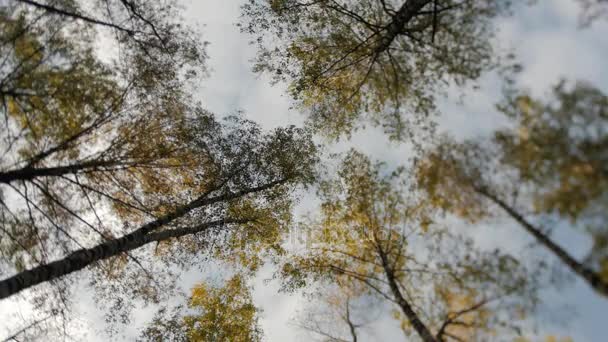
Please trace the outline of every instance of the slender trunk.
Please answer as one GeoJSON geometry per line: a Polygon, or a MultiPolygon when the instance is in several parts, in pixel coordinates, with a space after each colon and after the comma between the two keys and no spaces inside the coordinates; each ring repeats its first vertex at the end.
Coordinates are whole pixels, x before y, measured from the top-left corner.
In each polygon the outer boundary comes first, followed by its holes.
{"type": "Polygon", "coordinates": [[[352,338],[352,342],[357,342],[358,340],[356,330],[353,324],[349,321],[348,323],[350,332],[352,338]]]}
{"type": "Polygon", "coordinates": [[[431,3],[431,0],[406,0],[393,17],[391,23],[386,28],[386,34],[382,38],[376,49],[376,55],[388,49],[396,37],[401,34],[405,27],[427,4],[431,3]]]}
{"type": "Polygon", "coordinates": [[[19,2],[35,7],[46,10],[47,12],[78,20],[84,21],[92,24],[104,26],[112,28],[124,32],[130,36],[135,35],[133,34],[137,33],[132,30],[115,24],[110,22],[106,22],[74,12],[72,12],[49,5],[31,0],[16,0],[19,2]]]}
{"type": "Polygon", "coordinates": [[[552,252],[576,274],[583,278],[596,292],[608,297],[608,283],[601,278],[600,275],[576,260],[566,251],[555,243],[547,236],[536,227],[529,222],[513,208],[497,197],[480,188],[474,188],[477,192],[491,201],[500,207],[517,222],[540,243],[552,252]]]}
{"type": "MultiPolygon", "coordinates": [[[[285,178],[261,186],[245,189],[241,191],[208,198],[204,195],[164,216],[146,224],[131,233],[120,238],[107,241],[92,248],[78,250],[59,260],[21,272],[12,277],[0,281],[0,299],[8,297],[25,289],[43,282],[59,278],[63,276],[82,269],[94,262],[105,259],[142,246],[152,241],[159,241],[165,239],[192,234],[200,231],[193,232],[191,228],[177,229],[151,234],[155,230],[185,215],[195,209],[208,205],[238,198],[250,193],[263,191],[285,182],[285,178]]],[[[230,223],[237,223],[236,221],[228,222],[223,220],[202,224],[205,228],[209,226],[230,223]]]]}
{"type": "Polygon", "coordinates": [[[22,181],[31,180],[40,177],[55,177],[70,174],[72,174],[87,170],[91,170],[99,168],[123,165],[129,165],[129,163],[117,161],[90,161],[77,164],[44,168],[26,167],[14,170],[4,172],[0,172],[0,183],[3,183],[7,184],[16,181],[22,181]]]}
{"type": "Polygon", "coordinates": [[[386,255],[379,246],[378,251],[380,255],[384,272],[389,284],[390,289],[396,302],[424,342],[438,342],[423,322],[421,321],[416,313],[406,299],[404,298],[398,285],[393,271],[388,262],[386,255]]]}
{"type": "Polygon", "coordinates": [[[358,341],[358,337],[356,331],[356,327],[354,323],[352,321],[350,315],[350,301],[351,300],[347,299],[346,304],[346,321],[349,328],[350,334],[351,334],[352,342],[356,342],[358,341]]]}
{"type": "Polygon", "coordinates": [[[171,230],[148,234],[142,234],[139,232],[128,234],[120,238],[111,240],[88,249],[81,249],[72,253],[65,258],[21,272],[14,276],[0,281],[0,299],[8,297],[18,292],[35,285],[58,278],[73,272],[80,270],[97,261],[103,260],[140,247],[154,241],[161,241],[173,238],[199,233],[211,227],[235,223],[242,223],[250,220],[219,220],[210,222],[191,228],[186,228],[171,230]]]}

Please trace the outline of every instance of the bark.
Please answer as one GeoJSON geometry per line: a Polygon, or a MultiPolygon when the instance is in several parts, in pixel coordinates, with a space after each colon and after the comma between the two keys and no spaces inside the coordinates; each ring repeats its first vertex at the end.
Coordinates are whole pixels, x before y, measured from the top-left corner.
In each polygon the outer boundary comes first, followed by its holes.
{"type": "Polygon", "coordinates": [[[578,261],[560,246],[555,243],[539,229],[526,220],[521,214],[502,200],[481,188],[475,188],[476,192],[488,199],[500,207],[541,244],[552,252],[576,274],[585,280],[595,291],[604,296],[608,297],[608,283],[602,279],[600,275],[578,261]]]}
{"type": "Polygon", "coordinates": [[[249,193],[264,191],[286,181],[286,179],[281,179],[261,186],[209,198],[204,195],[164,216],[146,224],[131,233],[120,238],[109,240],[92,248],[78,250],[59,260],[24,271],[4,280],[0,281],[0,299],[8,297],[25,289],[47,281],[59,278],[82,269],[95,262],[115,256],[121,253],[135,249],[153,241],[159,241],[197,233],[211,226],[242,222],[238,221],[220,220],[206,223],[196,228],[185,228],[152,233],[157,229],[187,214],[193,210],[210,204],[227,201],[244,196],[249,193]]]}
{"type": "Polygon", "coordinates": [[[395,301],[423,341],[428,342],[437,342],[437,341],[431,332],[421,320],[406,299],[404,298],[398,285],[393,271],[389,264],[386,254],[382,251],[381,247],[378,247],[378,251],[380,255],[384,272],[395,301]]]}
{"type": "Polygon", "coordinates": [[[388,49],[396,37],[402,33],[405,27],[427,4],[431,3],[431,0],[406,0],[395,14],[392,19],[391,23],[386,28],[386,34],[382,36],[380,42],[376,48],[376,55],[388,49]]]}
{"type": "Polygon", "coordinates": [[[84,268],[97,261],[103,260],[140,247],[154,241],[161,241],[173,238],[199,233],[211,227],[229,224],[246,222],[249,220],[225,220],[212,221],[195,227],[178,229],[149,234],[141,234],[137,232],[132,233],[117,239],[111,240],[89,249],[81,249],[72,253],[65,258],[21,272],[14,276],[6,279],[0,282],[0,299],[5,298],[25,289],[43,282],[55,279],[84,268]]]}
{"type": "Polygon", "coordinates": [[[92,24],[110,28],[124,33],[140,44],[145,44],[153,47],[166,49],[163,37],[160,34],[155,24],[149,19],[142,15],[135,4],[126,0],[119,0],[127,10],[128,14],[131,19],[136,18],[140,20],[151,29],[152,33],[159,41],[162,46],[158,46],[149,41],[144,41],[137,39],[138,36],[145,35],[146,33],[136,28],[128,28],[112,22],[97,19],[77,12],[73,12],[46,4],[31,0],[17,0],[17,1],[39,9],[43,9],[50,13],[73,19],[78,20],[92,24]]]}
{"type": "Polygon", "coordinates": [[[35,7],[46,10],[47,12],[83,21],[93,24],[98,25],[109,27],[124,32],[130,36],[135,35],[133,34],[137,33],[130,29],[117,25],[113,23],[103,21],[80,14],[75,12],[71,12],[66,10],[51,6],[51,5],[41,3],[31,0],[16,0],[19,2],[35,7]]]}
{"type": "Polygon", "coordinates": [[[135,165],[135,163],[122,162],[118,161],[90,161],[77,164],[53,167],[39,168],[29,166],[15,170],[0,172],[0,183],[4,183],[6,184],[17,181],[25,181],[34,179],[40,177],[56,177],[69,174],[73,174],[89,170],[94,170],[106,167],[135,165]]]}

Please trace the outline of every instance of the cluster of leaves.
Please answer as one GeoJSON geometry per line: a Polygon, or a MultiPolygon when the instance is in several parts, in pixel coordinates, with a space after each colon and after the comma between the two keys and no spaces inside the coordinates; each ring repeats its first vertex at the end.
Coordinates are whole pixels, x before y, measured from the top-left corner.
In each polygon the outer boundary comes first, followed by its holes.
{"type": "Polygon", "coordinates": [[[90,266],[91,283],[95,286],[99,306],[109,308],[108,322],[112,330],[129,321],[129,312],[136,299],[157,302],[172,295],[178,267],[189,267],[206,258],[215,258],[254,272],[268,254],[282,254],[281,238],[291,220],[292,192],[299,186],[312,183],[317,157],[309,132],[291,126],[264,133],[259,126],[236,115],[220,121],[190,98],[190,82],[204,71],[204,46],[190,29],[179,24],[177,3],[171,1],[101,0],[84,5],[71,1],[36,2],[23,0],[0,9],[0,45],[3,55],[0,67],[0,89],[2,122],[0,168],[0,246],[1,298],[39,284],[25,295],[42,313],[61,318],[69,313],[71,280],[63,277],[90,266]],[[116,53],[103,60],[94,42],[103,36],[110,39],[108,50],[116,43],[116,53]]]}
{"type": "Polygon", "coordinates": [[[285,281],[285,290],[294,290],[315,281],[335,283],[353,299],[364,296],[371,296],[394,305],[395,318],[399,320],[405,333],[409,336],[415,332],[425,341],[455,339],[469,340],[495,333],[504,326],[516,325],[515,310],[523,310],[534,301],[523,302],[511,299],[534,297],[528,271],[513,258],[496,251],[489,253],[476,249],[470,241],[452,234],[440,222],[436,222],[437,212],[427,198],[414,187],[412,171],[402,168],[387,174],[381,164],[372,164],[365,156],[353,151],[344,158],[337,178],[325,182],[320,186],[321,208],[320,217],[312,219],[306,228],[313,230],[311,248],[302,255],[295,255],[283,265],[281,276],[285,281]],[[501,310],[502,314],[513,312],[505,316],[491,315],[492,310],[501,310]]]}
{"type": "Polygon", "coordinates": [[[189,314],[183,314],[184,308],[176,308],[170,318],[166,316],[164,311],[159,312],[140,337],[141,341],[220,341],[257,342],[262,340],[263,333],[258,323],[259,309],[254,306],[250,293],[250,289],[246,284],[246,279],[238,274],[227,280],[223,287],[212,287],[205,283],[200,283],[193,287],[191,296],[188,304],[189,314]]]}
{"type": "Polygon", "coordinates": [[[300,108],[308,111],[313,127],[333,139],[350,133],[365,122],[380,126],[394,139],[405,139],[418,130],[433,129],[429,118],[435,111],[436,96],[447,83],[454,82],[460,85],[477,79],[483,71],[492,68],[496,62],[490,39],[493,34],[491,19],[504,13],[511,7],[509,1],[489,1],[485,0],[463,1],[442,0],[390,1],[369,0],[361,1],[324,0],[320,1],[286,0],[269,1],[253,0],[243,6],[243,31],[256,36],[259,52],[255,70],[273,75],[277,81],[288,81],[291,94],[300,108]]]}
{"type": "MultiPolygon", "coordinates": [[[[85,269],[112,331],[128,321],[135,302],[158,303],[175,295],[179,271],[214,261],[239,272],[219,288],[202,282],[193,288],[187,307],[161,310],[140,337],[149,341],[260,341],[259,310],[254,304],[247,281],[269,258],[279,263],[284,290],[329,289],[321,298],[326,313],[313,308],[301,326],[330,340],[357,339],[362,326],[369,324],[368,306],[390,310],[408,338],[432,341],[484,340],[519,334],[518,321],[536,305],[539,277],[529,262],[497,250],[486,251],[446,225],[445,212],[475,223],[506,215],[601,295],[608,295],[608,232],[606,227],[608,96],[586,83],[556,85],[552,102],[546,103],[522,93],[512,94],[497,107],[514,124],[488,138],[459,142],[445,136],[429,142],[432,147],[410,165],[390,171],[354,150],[343,156],[336,178],[317,180],[318,154],[310,130],[288,127],[265,132],[256,124],[234,114],[221,122],[192,99],[192,86],[205,72],[205,45],[192,29],[182,24],[177,1],[107,0],[80,2],[73,0],[16,0],[0,9],[0,149],[0,299],[23,291],[39,312],[12,339],[52,333],[55,318],[65,321],[70,309],[70,291],[76,272],[85,269]],[[311,233],[310,249],[288,254],[282,239],[293,225],[294,190],[317,183],[322,204],[318,213],[303,221],[300,228],[311,233]],[[551,239],[549,225],[562,220],[588,233],[594,244],[587,258],[581,262],[551,239]],[[108,41],[100,52],[98,41],[108,41]]],[[[470,0],[251,0],[243,6],[243,31],[256,36],[259,52],[255,69],[286,83],[298,107],[308,113],[313,130],[335,139],[369,123],[382,127],[391,138],[401,140],[422,131],[432,131],[436,100],[447,84],[465,85],[498,64],[498,56],[492,48],[493,19],[509,11],[510,1],[470,0]]],[[[591,20],[605,1],[582,0],[591,20]]]]}
{"type": "Polygon", "coordinates": [[[536,100],[525,94],[513,95],[497,107],[508,117],[512,119],[514,127],[497,131],[492,138],[458,143],[447,138],[437,144],[418,165],[417,177],[420,186],[426,190],[435,206],[471,221],[479,221],[502,212],[514,220],[543,245],[600,293],[606,295],[606,234],[604,209],[606,205],[606,167],[608,162],[605,152],[607,139],[606,122],[608,110],[608,97],[595,88],[585,83],[578,83],[572,87],[560,82],[553,90],[554,100],[546,103],[536,100]],[[585,262],[578,261],[550,239],[551,224],[556,218],[570,222],[571,226],[589,234],[595,244],[585,262]]]}

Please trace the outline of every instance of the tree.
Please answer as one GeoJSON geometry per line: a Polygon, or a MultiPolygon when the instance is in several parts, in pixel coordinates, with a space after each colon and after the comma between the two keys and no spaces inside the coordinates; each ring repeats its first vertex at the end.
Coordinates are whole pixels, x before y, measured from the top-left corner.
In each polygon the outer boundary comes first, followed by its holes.
{"type": "Polygon", "coordinates": [[[246,285],[246,279],[240,275],[236,275],[226,281],[223,287],[214,287],[204,283],[199,283],[194,287],[187,307],[192,313],[183,315],[180,308],[176,309],[171,318],[162,317],[163,312],[156,316],[150,326],[145,329],[141,336],[141,341],[235,341],[240,342],[261,341],[263,333],[258,323],[259,310],[253,303],[250,292],[250,288],[246,285]]]}
{"type": "Polygon", "coordinates": [[[61,24],[57,27],[94,27],[97,32],[110,39],[120,53],[115,57],[121,65],[121,71],[124,75],[137,76],[132,78],[144,93],[139,95],[152,95],[154,89],[161,89],[165,91],[174,87],[182,89],[181,81],[194,78],[205,70],[205,44],[200,42],[197,34],[191,28],[181,22],[181,8],[175,0],[161,1],[121,0],[94,0],[84,5],[72,0],[49,1],[41,0],[17,0],[18,5],[13,7],[12,11],[23,9],[34,16],[33,26],[46,24],[45,18],[58,19],[61,24]]]}
{"type": "MultiPolygon", "coordinates": [[[[188,81],[203,71],[204,44],[196,45],[197,36],[171,22],[177,18],[145,13],[147,17],[154,16],[156,25],[171,27],[172,50],[143,48],[125,34],[115,35],[94,21],[75,19],[70,14],[83,13],[74,1],[52,1],[61,11],[29,1],[11,2],[0,10],[0,49],[2,56],[0,71],[0,147],[0,235],[0,270],[3,278],[26,269],[50,262],[78,249],[125,234],[130,229],[116,222],[110,212],[135,213],[144,219],[160,216],[174,194],[186,194],[184,189],[194,173],[184,173],[201,160],[184,148],[185,126],[198,116],[209,117],[187,94],[188,81]],[[104,33],[110,42],[103,52],[107,58],[102,61],[94,40],[104,33]],[[112,56],[112,46],[122,53],[112,56]]],[[[50,290],[30,292],[28,298],[40,312],[38,318],[53,316],[45,324],[65,315],[69,307],[68,282],[52,281],[50,290]]],[[[153,282],[151,274],[132,253],[123,256],[136,264],[147,280],[137,283],[142,287],[153,282]]],[[[104,275],[110,274],[124,262],[98,264],[104,275]]],[[[102,13],[110,13],[110,2],[104,7],[102,13]]]]}
{"type": "Polygon", "coordinates": [[[334,342],[339,342],[350,341],[354,342],[361,341],[361,332],[371,323],[370,312],[373,308],[373,303],[371,299],[363,295],[364,289],[360,284],[347,282],[340,282],[335,286],[322,287],[307,296],[312,300],[306,306],[303,312],[300,313],[295,321],[295,325],[313,335],[319,337],[321,341],[334,342]]]}
{"type": "Polygon", "coordinates": [[[43,312],[54,313],[68,311],[70,297],[66,292],[72,282],[59,281],[64,276],[93,265],[91,280],[106,304],[109,295],[117,305],[126,309],[135,298],[156,301],[170,294],[173,265],[186,266],[210,256],[241,263],[252,269],[258,268],[265,253],[280,252],[279,240],[290,219],[291,192],[299,185],[312,182],[316,150],[307,132],[291,127],[263,133],[257,125],[234,115],[221,122],[190,98],[191,83],[204,69],[204,44],[186,27],[180,24],[175,2],[103,1],[89,3],[83,8],[73,1],[36,2],[23,0],[0,9],[0,48],[3,56],[0,69],[0,113],[2,117],[0,171],[1,272],[0,297],[4,298],[41,283],[27,295],[43,312]],[[108,37],[121,53],[112,56],[112,44],[105,50],[110,56],[102,59],[93,39],[100,36],[108,37]],[[52,307],[41,308],[43,302],[52,307]]]}
{"type": "MultiPolygon", "coordinates": [[[[153,242],[158,242],[211,231],[220,227],[243,224],[244,230],[273,229],[271,223],[281,224],[288,214],[278,209],[288,210],[290,206],[285,203],[291,185],[311,181],[314,145],[295,128],[277,130],[273,135],[263,136],[253,123],[244,127],[237,126],[234,130],[224,133],[219,125],[213,125],[209,131],[203,131],[205,127],[198,126],[188,140],[191,146],[200,148],[199,153],[208,153],[209,165],[201,165],[197,172],[205,177],[206,186],[197,193],[193,187],[187,196],[191,199],[184,203],[167,203],[162,215],[141,225],[122,237],[109,239],[90,248],[79,249],[58,260],[26,270],[0,282],[0,297],[4,298],[31,286],[75,272],[97,261],[116,256],[153,242]]],[[[257,234],[258,238],[265,238],[266,234],[257,234]]],[[[277,240],[276,234],[270,234],[277,240]]]]}
{"type": "MultiPolygon", "coordinates": [[[[69,202],[79,198],[97,215],[94,200],[97,196],[110,200],[118,206],[153,214],[152,202],[145,209],[141,193],[172,178],[181,176],[179,171],[191,166],[185,161],[194,159],[175,138],[183,135],[188,116],[206,115],[185,96],[183,85],[169,89],[154,83],[145,84],[146,75],[127,71],[126,64],[133,61],[126,57],[109,65],[98,60],[91,41],[95,34],[93,27],[80,23],[73,23],[62,17],[28,7],[31,2],[27,6],[12,5],[2,11],[2,42],[3,62],[1,88],[3,126],[0,181],[5,196],[2,202],[3,226],[13,231],[4,231],[16,245],[11,248],[25,253],[11,253],[6,257],[13,260],[15,268],[22,269],[35,261],[43,262],[53,257],[50,245],[65,248],[65,243],[40,232],[38,226],[51,225],[60,231],[68,218],[83,222],[80,211],[69,202]],[[137,194],[135,183],[148,186],[137,194]]],[[[118,233],[96,224],[88,226],[100,236],[105,237],[118,233]]],[[[70,236],[76,232],[65,231],[60,239],[76,241],[70,236]]],[[[180,82],[184,78],[175,76],[172,82],[180,82]]]]}
{"type": "Polygon", "coordinates": [[[408,336],[413,330],[422,341],[469,340],[489,332],[498,325],[490,313],[499,307],[508,312],[513,302],[507,299],[510,295],[524,290],[528,275],[515,260],[496,251],[488,253],[477,251],[471,242],[451,236],[439,223],[432,207],[408,181],[410,174],[404,167],[388,174],[379,164],[373,164],[364,156],[353,151],[346,156],[335,179],[324,182],[319,188],[322,201],[320,217],[306,225],[312,230],[312,245],[309,252],[294,255],[283,267],[281,275],[286,281],[286,290],[297,289],[313,281],[325,281],[342,286],[346,284],[365,290],[355,293],[373,295],[394,305],[396,316],[408,336]]]}
{"type": "Polygon", "coordinates": [[[430,129],[432,125],[428,119],[435,109],[435,97],[447,81],[461,85],[477,79],[483,71],[492,67],[496,62],[490,41],[493,31],[491,19],[507,10],[509,1],[404,0],[400,1],[368,0],[362,1],[338,0],[305,1],[300,0],[253,0],[243,6],[243,31],[255,36],[260,49],[255,70],[273,75],[276,81],[286,81],[289,85],[289,91],[300,107],[308,112],[313,126],[330,137],[336,138],[361,126],[361,121],[380,126],[394,139],[406,138],[418,129],[430,129]]]}
{"type": "Polygon", "coordinates": [[[608,136],[605,126],[608,103],[608,97],[595,88],[585,83],[579,83],[570,88],[563,82],[553,89],[554,100],[548,103],[533,99],[525,94],[514,94],[499,106],[500,110],[513,120],[514,127],[497,131],[491,139],[458,143],[447,138],[440,142],[423,158],[418,167],[418,180],[428,193],[436,206],[472,221],[478,221],[490,216],[495,216],[495,209],[499,209],[513,220],[556,257],[600,294],[607,295],[608,291],[606,244],[608,231],[602,223],[605,219],[605,198],[608,181],[606,177],[607,163],[605,151],[608,136]],[[555,219],[569,221],[573,228],[582,228],[590,234],[595,244],[585,262],[578,260],[550,238],[550,225],[555,223],[555,219]]]}

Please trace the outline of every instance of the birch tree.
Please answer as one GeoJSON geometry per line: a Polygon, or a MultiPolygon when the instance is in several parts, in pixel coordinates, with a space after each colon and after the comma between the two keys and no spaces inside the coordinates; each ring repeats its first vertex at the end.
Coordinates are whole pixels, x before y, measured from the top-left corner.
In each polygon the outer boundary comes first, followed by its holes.
{"type": "MultiPolygon", "coordinates": [[[[199,146],[199,154],[207,153],[208,163],[193,171],[199,174],[199,188],[193,186],[183,193],[184,201],[174,197],[164,203],[152,220],[137,216],[128,221],[131,225],[141,219],[142,223],[120,237],[104,239],[92,247],[78,249],[57,260],[22,271],[0,282],[0,291],[2,298],[9,296],[31,286],[55,279],[79,270],[95,262],[119,255],[153,242],[158,242],[210,231],[222,226],[254,224],[264,222],[264,215],[268,219],[283,220],[286,214],[278,209],[288,209],[288,205],[280,205],[286,198],[290,184],[294,185],[301,181],[310,180],[311,174],[310,152],[315,148],[295,129],[278,130],[273,134],[264,137],[253,123],[249,123],[248,127],[238,127],[223,134],[220,125],[212,125],[211,131],[203,131],[204,127],[198,126],[188,140],[191,147],[199,146]],[[282,153],[293,148],[288,157],[282,153]],[[268,212],[276,204],[276,213],[268,212]]],[[[129,218],[130,211],[123,216],[129,218]]],[[[210,118],[201,118],[206,122],[210,118]]],[[[264,238],[264,234],[258,236],[264,238]]]]}
{"type": "MultiPolygon", "coordinates": [[[[500,308],[507,314],[516,306],[510,295],[525,293],[528,275],[516,260],[497,251],[487,252],[477,251],[472,242],[453,236],[438,222],[432,207],[409,182],[408,170],[401,168],[391,174],[359,153],[351,152],[345,157],[337,178],[323,183],[320,190],[322,201],[320,217],[307,224],[307,228],[312,230],[312,244],[309,248],[295,255],[283,265],[281,274],[286,280],[286,291],[321,282],[363,288],[357,293],[371,295],[393,306],[393,314],[408,337],[424,341],[473,340],[492,333],[504,316],[494,315],[492,311],[500,308]]],[[[516,322],[511,316],[510,323],[516,322]]]]}
{"type": "Polygon", "coordinates": [[[337,138],[367,124],[381,126],[392,139],[404,139],[419,131],[432,129],[432,122],[429,118],[435,111],[436,97],[449,81],[461,85],[475,81],[484,71],[493,67],[497,60],[490,41],[493,34],[492,19],[506,12],[509,7],[509,1],[395,0],[367,0],[363,1],[335,0],[310,1],[300,0],[253,0],[243,6],[242,29],[253,36],[259,51],[254,70],[272,75],[276,81],[285,81],[296,105],[307,113],[313,126],[330,138],[337,138]]]}
{"type": "Polygon", "coordinates": [[[551,101],[539,101],[524,93],[509,96],[498,108],[512,120],[512,128],[497,131],[491,139],[458,143],[446,138],[427,154],[419,165],[417,176],[422,187],[426,188],[436,206],[474,222],[503,214],[512,220],[599,294],[608,295],[606,243],[605,212],[606,200],[606,118],[608,99],[601,91],[586,83],[580,82],[573,86],[561,83],[555,87],[551,101]],[[568,222],[570,227],[588,234],[594,244],[585,260],[576,259],[565,246],[561,246],[551,238],[550,232],[561,221],[568,222]]]}
{"type": "Polygon", "coordinates": [[[316,148],[305,130],[289,127],[267,132],[236,114],[220,121],[191,98],[192,82],[205,71],[203,41],[181,22],[176,2],[127,1],[66,2],[16,1],[0,10],[0,31],[2,58],[0,69],[1,125],[0,185],[1,259],[0,297],[4,299],[28,288],[27,298],[52,315],[69,310],[70,298],[67,291],[76,279],[62,279],[86,268],[92,284],[99,289],[100,306],[115,301],[117,308],[128,308],[136,298],[154,301],[170,295],[176,265],[186,267],[211,257],[238,263],[255,270],[261,264],[265,253],[280,252],[280,238],[289,223],[293,189],[313,181],[316,148]],[[100,37],[111,40],[102,52],[94,42],[100,37]]]}

